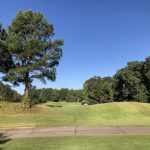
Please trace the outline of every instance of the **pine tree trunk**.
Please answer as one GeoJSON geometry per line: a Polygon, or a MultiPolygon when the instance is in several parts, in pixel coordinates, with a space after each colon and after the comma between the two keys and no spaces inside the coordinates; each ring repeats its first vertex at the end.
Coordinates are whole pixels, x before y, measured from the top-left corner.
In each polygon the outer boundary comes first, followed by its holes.
{"type": "Polygon", "coordinates": [[[30,88],[29,83],[25,83],[24,97],[23,100],[23,107],[26,108],[30,108],[31,106],[29,94],[30,88]]]}
{"type": "Polygon", "coordinates": [[[24,98],[27,99],[29,98],[29,87],[28,83],[25,83],[24,98]]]}

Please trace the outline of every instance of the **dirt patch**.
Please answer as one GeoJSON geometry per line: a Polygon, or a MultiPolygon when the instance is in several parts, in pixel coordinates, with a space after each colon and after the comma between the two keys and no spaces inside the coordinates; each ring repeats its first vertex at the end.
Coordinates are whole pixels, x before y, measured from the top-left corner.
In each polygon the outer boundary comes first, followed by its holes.
{"type": "Polygon", "coordinates": [[[14,114],[18,113],[16,114],[20,113],[18,114],[23,113],[38,113],[42,111],[43,109],[42,108],[38,106],[34,106],[28,109],[23,109],[22,104],[20,103],[0,103],[0,113],[13,114],[14,114]]]}

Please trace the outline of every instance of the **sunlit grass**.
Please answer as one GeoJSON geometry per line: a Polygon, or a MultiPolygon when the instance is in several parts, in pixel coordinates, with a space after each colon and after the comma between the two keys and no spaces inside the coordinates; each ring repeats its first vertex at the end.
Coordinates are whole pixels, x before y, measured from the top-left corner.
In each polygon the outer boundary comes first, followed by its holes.
{"type": "Polygon", "coordinates": [[[2,142],[5,144],[0,144],[0,148],[4,149],[5,150],[50,150],[149,150],[150,148],[150,136],[128,136],[125,135],[121,136],[87,136],[65,137],[54,137],[34,138],[28,138],[14,139],[10,139],[10,141],[2,142]]]}
{"type": "Polygon", "coordinates": [[[112,103],[95,105],[87,106],[83,106],[78,103],[69,103],[61,102],[57,103],[49,102],[45,104],[36,105],[38,106],[32,108],[31,110],[25,111],[22,110],[21,104],[17,103],[16,104],[8,103],[0,103],[0,128],[15,127],[43,127],[66,126],[150,126],[150,104],[143,103],[129,102],[112,103]]]}

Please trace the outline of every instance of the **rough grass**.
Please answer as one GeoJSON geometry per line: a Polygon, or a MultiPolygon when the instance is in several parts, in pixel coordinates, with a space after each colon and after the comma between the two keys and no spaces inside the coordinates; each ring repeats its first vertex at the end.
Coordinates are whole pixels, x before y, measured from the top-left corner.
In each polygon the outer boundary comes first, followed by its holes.
{"type": "Polygon", "coordinates": [[[0,149],[9,150],[56,150],[150,150],[150,136],[129,136],[123,135],[125,136],[95,136],[97,137],[92,136],[86,137],[82,136],[78,137],[60,137],[32,138],[13,139],[5,142],[1,142],[4,144],[0,144],[0,149]]]}
{"type": "Polygon", "coordinates": [[[22,110],[21,104],[17,103],[11,104],[13,103],[0,103],[0,128],[21,127],[44,127],[65,126],[150,126],[150,104],[142,103],[128,102],[112,103],[95,105],[87,106],[81,106],[80,104],[76,103],[64,103],[66,102],[55,103],[49,102],[49,103],[38,105],[27,111],[28,110],[22,110]]]}

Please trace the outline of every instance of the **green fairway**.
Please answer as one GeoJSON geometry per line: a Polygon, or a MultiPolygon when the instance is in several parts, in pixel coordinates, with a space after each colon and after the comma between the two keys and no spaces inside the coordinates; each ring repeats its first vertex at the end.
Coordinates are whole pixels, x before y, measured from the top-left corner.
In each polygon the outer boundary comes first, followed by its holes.
{"type": "Polygon", "coordinates": [[[100,136],[92,137],[94,136],[86,137],[83,136],[79,137],[58,137],[38,138],[31,138],[13,139],[9,141],[3,142],[2,143],[4,144],[0,144],[0,148],[4,149],[5,150],[42,150],[40,149],[47,150],[150,150],[150,136],[100,136]]]}
{"type": "Polygon", "coordinates": [[[39,105],[32,109],[24,112],[21,108],[21,104],[4,103],[0,103],[0,128],[15,127],[44,127],[67,126],[150,126],[150,104],[142,103],[126,102],[114,103],[102,104],[87,106],[81,106],[80,104],[76,103],[64,103],[66,102],[54,103],[50,102],[45,104],[39,105]]]}

